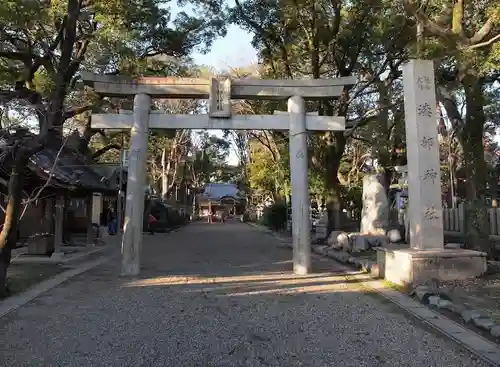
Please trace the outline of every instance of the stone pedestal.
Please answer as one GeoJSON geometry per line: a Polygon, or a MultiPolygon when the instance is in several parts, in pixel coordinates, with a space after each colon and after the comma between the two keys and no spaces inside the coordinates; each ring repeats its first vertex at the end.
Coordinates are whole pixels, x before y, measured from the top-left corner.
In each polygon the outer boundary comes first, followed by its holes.
{"type": "Polygon", "coordinates": [[[54,260],[59,261],[63,261],[65,257],[65,254],[63,252],[59,251],[60,252],[55,252],[51,255],[51,259],[54,260]]]}
{"type": "Polygon", "coordinates": [[[315,239],[319,241],[319,240],[323,240],[329,237],[328,230],[328,219],[326,213],[327,212],[323,212],[317,224],[316,223],[315,235],[315,239]]]}
{"type": "Polygon", "coordinates": [[[108,228],[105,226],[99,226],[98,231],[98,237],[100,242],[103,243],[107,243],[110,236],[109,235],[108,228]]]}
{"type": "Polygon", "coordinates": [[[28,248],[28,255],[47,255],[54,251],[54,240],[53,236],[41,236],[39,237],[30,238],[27,242],[28,248]]]}
{"type": "Polygon", "coordinates": [[[439,249],[421,250],[408,248],[395,250],[386,248],[376,248],[377,252],[377,263],[379,267],[379,276],[384,278],[389,281],[398,284],[413,287],[425,284],[429,279],[436,279],[440,281],[463,280],[478,277],[485,273],[487,268],[487,259],[485,253],[476,251],[459,249],[439,249]]]}

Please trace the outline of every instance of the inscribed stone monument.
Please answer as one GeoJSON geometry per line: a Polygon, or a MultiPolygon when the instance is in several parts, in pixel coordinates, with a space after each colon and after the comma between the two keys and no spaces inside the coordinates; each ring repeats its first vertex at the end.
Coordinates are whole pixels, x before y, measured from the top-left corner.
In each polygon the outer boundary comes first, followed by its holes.
{"type": "Polygon", "coordinates": [[[410,244],[412,248],[423,249],[443,249],[444,243],[442,211],[439,147],[436,111],[436,103],[434,73],[432,61],[414,61],[405,65],[403,69],[404,76],[405,114],[407,143],[409,199],[408,213],[410,232],[410,244]]]}
{"type": "Polygon", "coordinates": [[[377,262],[385,278],[393,283],[418,286],[433,278],[444,281],[473,278],[484,273],[487,269],[486,254],[481,252],[461,249],[444,249],[443,221],[442,212],[439,146],[436,112],[436,102],[433,60],[412,60],[403,66],[403,79],[408,168],[408,187],[409,201],[408,212],[411,248],[400,249],[378,248],[377,262]]]}

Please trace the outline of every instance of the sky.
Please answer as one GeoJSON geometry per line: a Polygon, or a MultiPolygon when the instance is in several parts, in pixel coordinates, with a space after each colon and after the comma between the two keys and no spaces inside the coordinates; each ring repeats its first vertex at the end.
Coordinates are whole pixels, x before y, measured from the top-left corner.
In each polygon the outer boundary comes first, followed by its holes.
{"type": "MultiPolygon", "coordinates": [[[[219,70],[244,66],[257,62],[257,57],[256,50],[251,46],[252,34],[234,25],[229,25],[226,37],[215,40],[209,53],[204,55],[199,53],[192,54],[196,64],[210,65],[219,70]]],[[[185,7],[179,8],[175,2],[171,4],[171,20],[175,19],[177,12],[184,11],[189,15],[193,15],[192,7],[185,7]]],[[[231,6],[234,1],[228,0],[227,4],[231,6]]]]}
{"type": "MultiPolygon", "coordinates": [[[[214,42],[210,52],[207,54],[194,54],[193,57],[196,64],[210,65],[219,70],[224,70],[231,67],[234,68],[245,66],[257,62],[257,58],[256,53],[251,44],[252,35],[236,26],[230,26],[227,33],[226,37],[219,39],[214,42]]],[[[234,150],[234,144],[228,156],[228,164],[233,165],[238,165],[238,158],[234,150]]],[[[214,129],[213,133],[222,138],[222,131],[214,129]]]]}
{"type": "Polygon", "coordinates": [[[195,62],[198,64],[210,65],[219,70],[224,70],[230,68],[235,68],[249,65],[257,62],[257,57],[255,49],[251,46],[252,35],[238,27],[233,25],[228,28],[228,31],[226,37],[216,40],[213,44],[211,50],[208,54],[204,55],[197,53],[193,55],[195,62]]]}
{"type": "MultiPolygon", "coordinates": [[[[216,39],[213,43],[210,52],[206,54],[194,53],[192,56],[196,64],[201,65],[209,65],[213,67],[217,70],[225,70],[231,68],[243,67],[257,62],[257,55],[256,50],[251,46],[252,34],[234,25],[230,25],[227,31],[227,35],[223,38],[216,39]]],[[[228,163],[234,165],[238,165],[238,159],[233,147],[229,154],[228,163]]],[[[174,20],[177,12],[182,10],[172,3],[171,15],[174,20]]],[[[214,130],[212,133],[222,138],[222,130],[214,130]]],[[[187,8],[181,8],[189,14],[193,12],[187,8]]]]}

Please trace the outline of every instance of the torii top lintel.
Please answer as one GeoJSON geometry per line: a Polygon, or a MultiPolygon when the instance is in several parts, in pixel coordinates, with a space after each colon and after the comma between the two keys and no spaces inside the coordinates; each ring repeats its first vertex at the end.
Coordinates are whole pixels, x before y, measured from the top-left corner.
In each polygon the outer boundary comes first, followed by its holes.
{"type": "MultiPolygon", "coordinates": [[[[83,72],[82,77],[85,84],[93,87],[98,94],[109,96],[130,96],[142,93],[147,94],[154,98],[172,98],[205,99],[209,98],[214,86],[219,83],[213,79],[184,78],[168,77],[144,77],[133,79],[123,76],[94,74],[83,72]]],[[[344,86],[356,84],[356,77],[341,77],[330,79],[295,80],[245,79],[227,79],[227,85],[230,90],[230,99],[246,99],[250,100],[269,99],[284,99],[295,95],[308,99],[331,99],[341,95],[344,86]]]]}

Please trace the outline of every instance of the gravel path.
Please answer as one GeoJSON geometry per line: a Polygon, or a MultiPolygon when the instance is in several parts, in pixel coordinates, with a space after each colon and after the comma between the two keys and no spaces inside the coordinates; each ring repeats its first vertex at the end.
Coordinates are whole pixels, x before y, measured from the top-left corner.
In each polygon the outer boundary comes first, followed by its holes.
{"type": "Polygon", "coordinates": [[[487,366],[451,342],[404,315],[399,309],[375,295],[364,293],[360,286],[346,279],[332,261],[315,259],[313,275],[298,277],[291,275],[291,251],[279,246],[272,237],[241,223],[207,224],[199,223],[167,235],[146,236],[143,254],[143,273],[140,279],[119,278],[119,260],[110,262],[66,282],[0,320],[0,358],[3,366],[86,366],[160,366],[164,367],[213,366],[356,366],[430,366],[487,366]]]}

